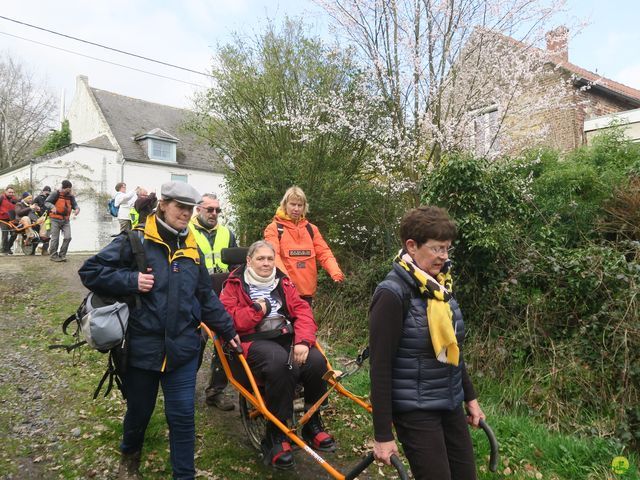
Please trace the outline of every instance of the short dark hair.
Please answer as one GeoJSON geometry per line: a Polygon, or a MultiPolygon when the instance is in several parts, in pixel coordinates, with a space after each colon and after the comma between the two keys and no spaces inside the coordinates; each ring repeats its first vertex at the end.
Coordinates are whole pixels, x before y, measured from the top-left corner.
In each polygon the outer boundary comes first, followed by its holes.
{"type": "Polygon", "coordinates": [[[72,183],[68,180],[63,180],[61,184],[63,189],[66,188],[70,188],[72,187],[72,183]]]}
{"type": "Polygon", "coordinates": [[[44,193],[44,191],[51,192],[51,187],[49,186],[44,186],[42,190],[44,193]]]}
{"type": "Polygon", "coordinates": [[[126,184],[125,182],[118,182],[115,186],[115,191],[118,192],[119,192],[123,185],[127,185],[126,184]]]}
{"type": "Polygon", "coordinates": [[[430,239],[441,241],[454,241],[457,235],[457,230],[455,224],[449,215],[446,209],[434,206],[422,206],[409,210],[403,217],[400,224],[400,236],[404,247],[407,240],[411,239],[417,242],[418,247],[425,243],[430,239]]]}

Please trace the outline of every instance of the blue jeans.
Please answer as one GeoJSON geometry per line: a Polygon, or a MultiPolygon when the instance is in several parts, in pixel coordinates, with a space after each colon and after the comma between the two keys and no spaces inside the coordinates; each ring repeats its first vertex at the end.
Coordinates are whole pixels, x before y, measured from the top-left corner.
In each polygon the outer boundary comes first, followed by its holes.
{"type": "Polygon", "coordinates": [[[169,428],[170,456],[174,479],[195,479],[194,453],[195,447],[195,390],[198,359],[196,355],[191,361],[175,370],[165,373],[129,367],[124,377],[124,387],[127,397],[127,409],[123,424],[123,438],[120,448],[123,453],[132,453],[142,449],[145,432],[155,407],[159,385],[162,386],[165,403],[165,415],[169,428]]]}

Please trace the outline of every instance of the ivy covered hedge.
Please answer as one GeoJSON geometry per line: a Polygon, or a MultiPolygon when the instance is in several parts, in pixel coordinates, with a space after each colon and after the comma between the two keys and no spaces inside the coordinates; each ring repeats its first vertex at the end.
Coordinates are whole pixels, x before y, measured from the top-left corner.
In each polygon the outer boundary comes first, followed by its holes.
{"type": "MultiPolygon", "coordinates": [[[[552,151],[532,151],[520,157],[491,162],[463,154],[448,154],[441,165],[424,177],[423,203],[446,207],[460,228],[453,259],[457,281],[457,294],[465,313],[470,334],[467,355],[481,388],[485,386],[496,402],[542,418],[547,424],[570,430],[613,435],[628,444],[640,441],[640,261],[640,178],[640,145],[629,143],[617,131],[599,138],[594,144],[564,156],[552,151]],[[515,382],[524,382],[518,396],[509,392],[515,382]]],[[[368,300],[375,285],[385,274],[390,264],[389,255],[361,259],[353,251],[349,268],[351,275],[343,289],[326,288],[317,308],[334,333],[348,330],[351,342],[355,336],[366,343],[366,319],[368,300]]]]}

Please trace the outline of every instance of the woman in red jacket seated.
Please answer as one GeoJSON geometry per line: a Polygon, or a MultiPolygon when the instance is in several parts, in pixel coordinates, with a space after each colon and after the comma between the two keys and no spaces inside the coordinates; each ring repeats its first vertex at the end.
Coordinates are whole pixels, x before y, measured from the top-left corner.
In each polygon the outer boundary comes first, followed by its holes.
{"type": "MultiPolygon", "coordinates": [[[[236,330],[240,336],[247,361],[255,377],[264,384],[264,395],[267,408],[281,421],[286,424],[293,414],[293,401],[296,384],[300,381],[304,384],[305,410],[313,405],[326,391],[326,383],[322,378],[327,370],[326,359],[315,346],[317,328],[309,304],[301,299],[290,279],[275,267],[275,251],[267,241],[257,241],[249,247],[246,265],[233,271],[224,286],[220,299],[233,318],[236,330]]],[[[269,422],[262,447],[266,461],[276,468],[290,468],[295,464],[287,436],[269,422]]],[[[313,448],[324,451],[332,450],[336,447],[333,438],[325,431],[319,412],[316,412],[302,430],[303,439],[313,448]]]]}

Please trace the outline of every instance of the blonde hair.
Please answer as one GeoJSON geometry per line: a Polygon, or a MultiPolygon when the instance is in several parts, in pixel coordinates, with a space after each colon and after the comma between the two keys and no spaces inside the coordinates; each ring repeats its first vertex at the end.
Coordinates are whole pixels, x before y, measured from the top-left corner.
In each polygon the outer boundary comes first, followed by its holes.
{"type": "Polygon", "coordinates": [[[304,205],[303,214],[306,217],[309,211],[309,206],[305,194],[301,188],[295,185],[287,189],[281,201],[280,206],[285,213],[286,211],[286,205],[289,200],[294,199],[298,199],[302,201],[304,205]]]}

